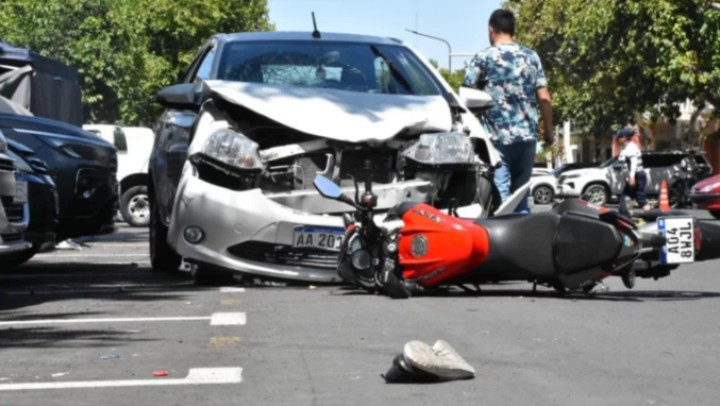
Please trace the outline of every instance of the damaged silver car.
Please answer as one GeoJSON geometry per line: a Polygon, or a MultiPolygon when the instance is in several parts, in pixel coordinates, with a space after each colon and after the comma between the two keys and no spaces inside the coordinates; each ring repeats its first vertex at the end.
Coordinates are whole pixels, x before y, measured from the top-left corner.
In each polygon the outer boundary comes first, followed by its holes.
{"type": "Polygon", "coordinates": [[[264,278],[337,283],[337,255],[344,229],[342,216],[350,207],[321,197],[311,184],[316,174],[323,174],[354,195],[357,182],[372,181],[379,212],[404,201],[422,201],[469,216],[488,215],[499,206],[490,179],[498,158],[486,130],[470,109],[489,105],[489,95],[469,88],[461,99],[419,54],[398,40],[345,34],[275,33],[218,34],[209,40],[183,75],[182,82],[159,91],[157,101],[167,108],[155,127],[156,138],[150,164],[151,258],[155,270],[177,270],[182,258],[191,264],[197,282],[207,282],[242,273],[264,278]]]}

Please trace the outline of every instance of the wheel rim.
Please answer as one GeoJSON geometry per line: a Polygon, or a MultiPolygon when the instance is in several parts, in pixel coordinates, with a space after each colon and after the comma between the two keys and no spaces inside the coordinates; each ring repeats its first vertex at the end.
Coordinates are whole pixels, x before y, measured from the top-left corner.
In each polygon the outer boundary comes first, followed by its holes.
{"type": "Polygon", "coordinates": [[[601,205],[606,202],[606,194],[605,189],[601,186],[592,186],[585,192],[588,197],[588,202],[594,204],[601,205]]]}
{"type": "Polygon", "coordinates": [[[534,199],[537,204],[549,204],[552,199],[552,193],[550,189],[546,187],[538,187],[535,191],[534,195],[534,199]]]}
{"type": "Polygon", "coordinates": [[[133,219],[138,222],[147,222],[150,216],[149,200],[147,194],[139,194],[132,197],[128,203],[128,212],[133,219]]]}

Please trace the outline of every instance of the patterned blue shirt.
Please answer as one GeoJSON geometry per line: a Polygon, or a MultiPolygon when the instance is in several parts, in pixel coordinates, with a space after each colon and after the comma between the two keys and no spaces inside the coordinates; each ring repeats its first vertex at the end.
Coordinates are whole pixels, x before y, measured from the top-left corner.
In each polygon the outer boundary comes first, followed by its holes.
{"type": "Polygon", "coordinates": [[[500,44],[490,47],[478,53],[473,59],[465,74],[465,85],[476,87],[478,78],[484,73],[488,82],[485,89],[492,97],[494,104],[489,111],[489,116],[495,128],[493,139],[495,143],[505,145],[536,140],[538,136],[538,103],[536,93],[537,89],[547,87],[547,80],[539,58],[535,51],[517,44],[500,44]]]}

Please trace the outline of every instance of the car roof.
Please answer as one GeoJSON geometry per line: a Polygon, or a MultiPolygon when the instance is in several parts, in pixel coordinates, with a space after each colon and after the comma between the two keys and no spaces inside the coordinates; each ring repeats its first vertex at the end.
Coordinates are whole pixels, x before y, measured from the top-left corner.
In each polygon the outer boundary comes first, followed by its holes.
{"type": "Polygon", "coordinates": [[[222,42],[249,41],[307,41],[348,42],[389,45],[400,45],[404,43],[398,39],[365,35],[321,32],[320,38],[313,38],[311,32],[281,32],[261,32],[225,33],[217,34],[213,37],[222,42]]]}

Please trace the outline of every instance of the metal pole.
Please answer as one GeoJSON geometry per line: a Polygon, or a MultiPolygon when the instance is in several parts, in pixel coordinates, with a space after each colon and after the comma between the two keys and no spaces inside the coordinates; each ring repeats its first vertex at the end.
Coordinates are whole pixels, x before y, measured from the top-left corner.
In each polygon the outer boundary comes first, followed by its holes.
{"type": "Polygon", "coordinates": [[[445,39],[426,34],[418,32],[415,30],[407,29],[405,30],[416,35],[425,37],[439,41],[445,43],[448,48],[448,69],[449,73],[452,73],[452,51],[451,44],[446,40],[445,39]]]}

